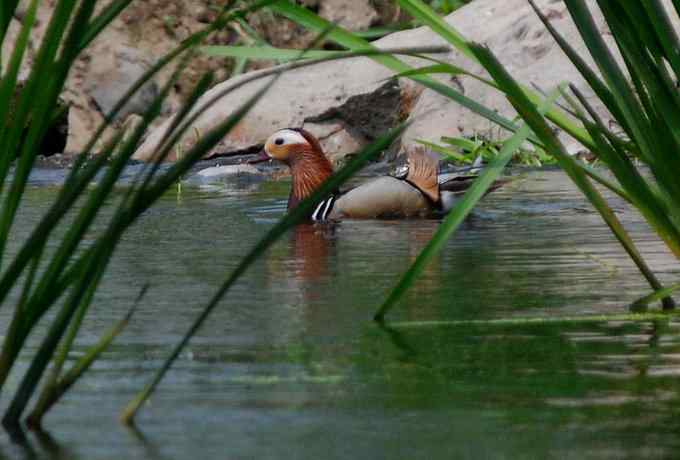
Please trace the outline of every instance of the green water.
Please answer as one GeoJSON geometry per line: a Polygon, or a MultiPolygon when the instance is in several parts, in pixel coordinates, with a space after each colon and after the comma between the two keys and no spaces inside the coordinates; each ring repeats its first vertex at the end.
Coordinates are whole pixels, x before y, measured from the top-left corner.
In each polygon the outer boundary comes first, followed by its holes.
{"type": "MultiPolygon", "coordinates": [[[[180,197],[170,193],[131,229],[115,256],[80,340],[79,350],[96,341],[99,333],[124,314],[145,282],[152,286],[133,322],[111,349],[46,419],[49,437],[31,436],[23,447],[0,435],[0,458],[157,459],[267,459],[596,458],[669,458],[680,448],[680,325],[673,322],[610,322],[519,326],[478,325],[381,329],[369,320],[385,295],[435,231],[437,221],[346,221],[332,228],[302,226],[278,243],[237,285],[174,366],[138,419],[139,431],[129,431],[116,421],[121,408],[147,381],[240,257],[284,212],[287,183],[266,183],[258,185],[185,186],[180,197]]],[[[538,171],[487,197],[388,319],[392,321],[471,320],[627,312],[626,305],[648,291],[638,272],[601,222],[559,171],[538,171]]],[[[680,279],[680,267],[638,218],[615,201],[616,209],[650,263],[666,282],[680,279]]],[[[55,188],[35,182],[17,233],[37,219],[55,188]]],[[[6,325],[10,309],[2,309],[0,319],[6,325]]]]}

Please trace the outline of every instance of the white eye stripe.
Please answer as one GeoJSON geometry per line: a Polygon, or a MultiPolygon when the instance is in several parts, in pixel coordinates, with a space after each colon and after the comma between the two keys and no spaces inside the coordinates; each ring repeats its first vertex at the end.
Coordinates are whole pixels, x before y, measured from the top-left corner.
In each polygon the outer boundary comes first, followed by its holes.
{"type": "Polygon", "coordinates": [[[308,142],[304,136],[298,132],[290,129],[283,129],[273,134],[270,138],[270,142],[275,145],[298,144],[308,144],[308,142]]]}

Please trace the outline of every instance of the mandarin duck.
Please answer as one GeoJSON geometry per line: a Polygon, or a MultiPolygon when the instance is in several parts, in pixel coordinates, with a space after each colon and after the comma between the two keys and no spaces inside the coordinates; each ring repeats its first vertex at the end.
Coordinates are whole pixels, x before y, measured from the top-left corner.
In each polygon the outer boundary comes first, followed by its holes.
{"type": "MultiPolygon", "coordinates": [[[[401,218],[432,217],[444,214],[451,210],[457,200],[470,186],[477,176],[471,167],[467,173],[439,174],[438,160],[421,149],[410,152],[407,157],[407,164],[394,175],[378,177],[347,191],[334,193],[319,203],[308,217],[313,221],[338,220],[350,218],[366,219],[379,218],[401,218]]],[[[268,138],[260,155],[252,163],[274,160],[281,161],[291,169],[292,186],[288,201],[288,210],[292,209],[309,196],[333,174],[332,164],[326,157],[318,140],[305,129],[287,128],[276,132],[268,138]]],[[[501,186],[502,182],[498,181],[489,191],[501,186]]]]}

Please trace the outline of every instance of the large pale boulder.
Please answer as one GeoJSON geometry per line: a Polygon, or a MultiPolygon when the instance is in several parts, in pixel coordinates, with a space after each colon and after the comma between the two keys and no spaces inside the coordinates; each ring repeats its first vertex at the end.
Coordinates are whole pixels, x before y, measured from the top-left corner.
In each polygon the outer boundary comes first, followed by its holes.
{"type": "MultiPolygon", "coordinates": [[[[411,149],[418,138],[436,141],[442,136],[457,136],[500,131],[492,123],[454,102],[428,89],[424,90],[409,80],[401,78],[397,92],[384,83],[393,72],[369,58],[355,58],[286,72],[227,137],[219,148],[223,151],[238,150],[262,143],[271,132],[284,127],[303,127],[318,135],[328,155],[334,160],[363,146],[385,129],[385,123],[366,123],[374,117],[384,117],[390,124],[407,117],[413,122],[401,139],[401,151],[411,149]]],[[[540,22],[525,0],[476,0],[446,17],[447,21],[469,39],[489,46],[512,74],[523,83],[548,90],[565,81],[573,82],[589,96],[591,92],[540,22]]],[[[265,81],[258,81],[244,86],[226,95],[197,120],[196,129],[201,133],[213,128],[264,85],[265,81]]],[[[511,118],[516,116],[502,94],[469,77],[458,77],[453,80],[447,76],[438,78],[462,92],[468,97],[511,118]]],[[[404,47],[445,45],[444,41],[426,27],[390,34],[373,44],[383,49],[404,47]]],[[[552,0],[537,0],[538,4],[554,25],[583,56],[587,53],[563,3],[552,0]]],[[[152,159],[169,121],[151,133],[135,155],[136,159],[152,159]]],[[[441,58],[479,74],[484,74],[480,67],[457,51],[452,51],[441,58]]],[[[247,74],[214,86],[203,98],[208,100],[228,87],[252,75],[247,74]]],[[[429,65],[425,60],[404,59],[412,65],[429,65]]],[[[184,142],[188,148],[195,137],[194,129],[184,142]]],[[[598,25],[606,32],[602,19],[598,16],[598,25]]],[[[589,6],[594,7],[595,1],[589,1],[589,6]]],[[[599,111],[598,101],[593,101],[599,111]]]]}

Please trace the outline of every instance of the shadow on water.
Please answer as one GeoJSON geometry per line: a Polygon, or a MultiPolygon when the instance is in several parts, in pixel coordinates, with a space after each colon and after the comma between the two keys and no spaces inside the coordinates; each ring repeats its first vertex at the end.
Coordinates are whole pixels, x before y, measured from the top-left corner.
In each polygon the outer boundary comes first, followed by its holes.
{"type": "MultiPolygon", "coordinates": [[[[132,228],[115,257],[79,339],[77,353],[97,341],[101,332],[122,316],[144,283],[153,286],[129,328],[45,421],[58,443],[31,438],[26,448],[2,441],[0,455],[8,458],[159,459],[214,458],[428,458],[668,458],[680,448],[679,427],[680,325],[672,321],[636,323],[622,321],[501,325],[482,324],[483,320],[625,312],[625,306],[649,290],[624,252],[560,172],[539,171],[487,197],[388,318],[388,327],[381,329],[370,320],[378,305],[437,229],[438,221],[345,221],[335,225],[300,225],[273,247],[236,286],[174,366],[138,421],[144,432],[128,432],[117,423],[117,412],[145,383],[189,325],[206,300],[252,244],[285,212],[286,183],[269,183],[241,188],[217,184],[208,188],[184,187],[181,199],[170,193],[132,228]],[[415,326],[427,320],[475,320],[466,325],[415,326]]],[[[636,216],[615,200],[614,205],[651,265],[666,283],[680,276],[674,259],[636,216]]],[[[54,191],[41,185],[30,190],[27,199],[33,200],[18,225],[31,226],[54,191]]],[[[0,322],[6,323],[8,313],[0,309],[0,322]]]]}
{"type": "Polygon", "coordinates": [[[0,450],[0,459],[4,460],[11,458],[36,459],[64,460],[74,458],[73,453],[62,444],[57,441],[48,431],[38,430],[27,432],[20,428],[6,429],[5,433],[11,442],[12,452],[11,456],[6,456],[0,450]]]}
{"type": "Polygon", "coordinates": [[[142,448],[144,452],[144,457],[150,460],[164,460],[169,458],[161,454],[158,444],[153,439],[149,439],[140,428],[135,425],[125,427],[127,430],[130,436],[135,439],[142,448]]]}

